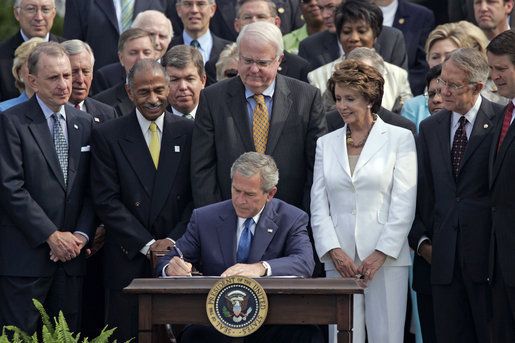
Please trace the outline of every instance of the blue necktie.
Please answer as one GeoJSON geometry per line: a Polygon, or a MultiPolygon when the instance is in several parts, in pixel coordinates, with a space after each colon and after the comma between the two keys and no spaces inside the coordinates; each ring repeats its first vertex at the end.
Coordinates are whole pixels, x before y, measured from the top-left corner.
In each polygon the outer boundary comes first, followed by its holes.
{"type": "Polygon", "coordinates": [[[236,257],[236,263],[247,263],[248,257],[249,257],[252,240],[252,233],[250,227],[254,221],[252,218],[247,218],[244,223],[244,228],[241,234],[238,246],[236,257]]]}

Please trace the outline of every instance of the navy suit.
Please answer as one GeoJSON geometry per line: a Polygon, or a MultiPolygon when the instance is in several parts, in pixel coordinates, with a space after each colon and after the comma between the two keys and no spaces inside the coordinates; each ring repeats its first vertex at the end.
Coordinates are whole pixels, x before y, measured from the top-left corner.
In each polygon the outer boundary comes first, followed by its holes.
{"type": "Polygon", "coordinates": [[[126,78],[126,74],[125,69],[120,62],[116,62],[104,66],[95,71],[90,94],[95,95],[101,92],[117,85],[122,82],[124,82],[126,78]]]}
{"type": "Polygon", "coordinates": [[[54,231],[82,231],[92,239],[95,231],[95,217],[89,193],[89,139],[93,121],[90,115],[65,104],[68,139],[68,173],[66,185],[46,119],[35,96],[27,101],[8,110],[0,115],[0,299],[0,325],[13,324],[28,332],[35,332],[39,319],[39,314],[32,305],[32,298],[36,298],[45,304],[51,315],[57,315],[59,310],[63,311],[73,331],[78,330],[81,278],[85,271],[84,255],[79,256],[67,262],[52,262],[49,258],[50,249],[46,241],[54,231]],[[72,284],[59,290],[52,282],[57,276],[65,283],[73,279],[72,284]]]}
{"type": "MultiPolygon", "coordinates": [[[[15,80],[12,72],[13,62],[15,51],[24,41],[20,32],[18,32],[6,40],[0,43],[0,101],[16,98],[20,94],[15,85],[15,80]]],[[[59,42],[65,40],[57,35],[49,34],[49,40],[59,42]]]]}
{"type": "Polygon", "coordinates": [[[113,107],[117,113],[117,117],[125,116],[130,113],[135,109],[135,105],[130,99],[125,88],[125,82],[121,82],[113,87],[107,89],[99,93],[93,97],[96,100],[113,107]]]}
{"type": "Polygon", "coordinates": [[[115,119],[117,116],[116,112],[114,108],[92,98],[88,97],[84,101],[85,112],[89,113],[93,118],[94,123],[99,124],[112,119],[115,119]]]}

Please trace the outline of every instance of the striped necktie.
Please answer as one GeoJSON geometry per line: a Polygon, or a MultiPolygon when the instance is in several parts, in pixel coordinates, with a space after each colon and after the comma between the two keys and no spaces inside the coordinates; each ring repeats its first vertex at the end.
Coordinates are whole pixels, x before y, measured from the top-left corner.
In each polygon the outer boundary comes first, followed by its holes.
{"type": "Polygon", "coordinates": [[[134,1],[136,0],[121,0],[121,26],[122,32],[130,28],[132,22],[134,7],[134,1]]]}

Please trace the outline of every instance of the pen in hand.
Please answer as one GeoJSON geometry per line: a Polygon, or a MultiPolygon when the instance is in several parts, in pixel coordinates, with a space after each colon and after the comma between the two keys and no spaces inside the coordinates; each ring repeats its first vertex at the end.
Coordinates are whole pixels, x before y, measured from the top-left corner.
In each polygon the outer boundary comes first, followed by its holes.
{"type": "MultiPolygon", "coordinates": [[[[184,256],[180,248],[176,245],[174,245],[174,247],[177,253],[179,258],[183,261],[185,261],[184,258],[184,256]]],[[[189,274],[189,276],[192,276],[191,270],[189,274]]]]}

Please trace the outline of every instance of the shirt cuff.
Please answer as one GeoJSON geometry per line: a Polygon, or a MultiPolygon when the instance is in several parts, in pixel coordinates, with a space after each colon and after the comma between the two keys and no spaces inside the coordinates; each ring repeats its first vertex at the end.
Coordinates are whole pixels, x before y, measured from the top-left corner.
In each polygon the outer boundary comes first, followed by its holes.
{"type": "Polygon", "coordinates": [[[271,267],[268,262],[264,261],[260,262],[262,263],[266,270],[266,275],[264,276],[272,276],[272,271],[271,267]]]}
{"type": "Polygon", "coordinates": [[[82,236],[86,238],[86,245],[89,241],[89,236],[85,233],[83,231],[77,230],[73,232],[79,234],[82,236]]]}
{"type": "Polygon", "coordinates": [[[153,238],[152,240],[147,243],[141,250],[140,248],[140,252],[144,255],[147,256],[147,255],[149,251],[150,247],[155,241],[153,238]]]}
{"type": "Polygon", "coordinates": [[[417,255],[420,255],[419,250],[422,243],[426,241],[430,244],[431,244],[431,240],[426,236],[425,235],[421,237],[418,242],[417,247],[417,252],[416,250],[417,255]]]}

